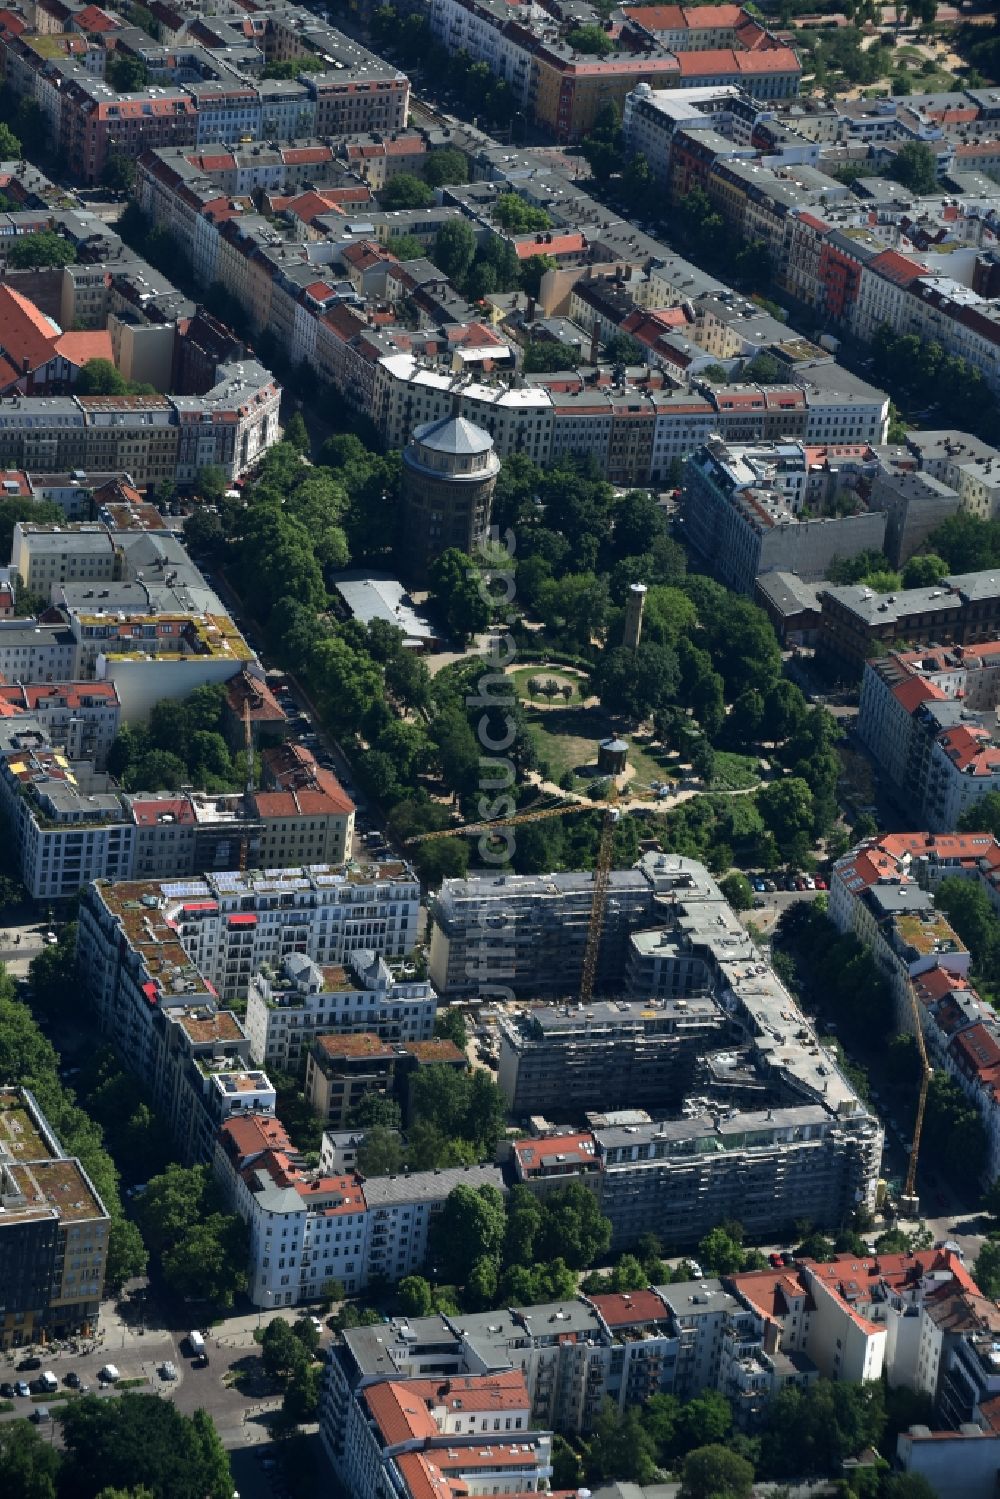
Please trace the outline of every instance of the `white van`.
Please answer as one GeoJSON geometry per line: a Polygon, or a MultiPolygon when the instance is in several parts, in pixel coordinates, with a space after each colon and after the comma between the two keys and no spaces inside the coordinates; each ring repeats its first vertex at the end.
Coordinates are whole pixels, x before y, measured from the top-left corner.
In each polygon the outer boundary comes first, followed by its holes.
{"type": "Polygon", "coordinates": [[[50,1393],[56,1391],[59,1387],[58,1379],[51,1370],[46,1370],[41,1373],[39,1377],[39,1382],[42,1386],[45,1392],[50,1393]]]}
{"type": "Polygon", "coordinates": [[[111,1384],[116,1383],[120,1378],[120,1371],[114,1364],[108,1363],[99,1370],[98,1378],[101,1382],[111,1384]]]}
{"type": "Polygon", "coordinates": [[[188,1344],[193,1355],[199,1356],[205,1352],[205,1341],[203,1336],[199,1330],[191,1330],[188,1335],[188,1344]]]}

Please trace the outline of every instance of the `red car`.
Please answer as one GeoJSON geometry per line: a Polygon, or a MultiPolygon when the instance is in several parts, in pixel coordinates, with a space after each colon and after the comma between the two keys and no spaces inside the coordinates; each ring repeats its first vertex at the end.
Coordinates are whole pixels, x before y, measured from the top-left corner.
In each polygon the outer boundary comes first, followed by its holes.
{"type": "Polygon", "coordinates": [[[815,889],[824,891],[828,889],[827,881],[823,877],[817,876],[814,883],[815,883],[815,889]]]}
{"type": "Polygon", "coordinates": [[[783,1268],[783,1262],[781,1254],[773,1251],[769,1256],[769,1262],[772,1267],[780,1269],[783,1268]]]}

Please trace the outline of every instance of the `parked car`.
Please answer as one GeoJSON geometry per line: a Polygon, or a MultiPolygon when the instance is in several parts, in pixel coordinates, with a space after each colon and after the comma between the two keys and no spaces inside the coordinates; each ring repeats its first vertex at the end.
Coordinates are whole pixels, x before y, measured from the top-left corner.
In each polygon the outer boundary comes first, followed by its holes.
{"type": "Polygon", "coordinates": [[[15,1383],[14,1390],[15,1395],[22,1398],[26,1398],[30,1396],[30,1387],[25,1381],[20,1380],[15,1383]]]}
{"type": "Polygon", "coordinates": [[[0,1398],[7,1399],[13,1398],[15,1393],[15,1388],[13,1384],[9,1382],[2,1382],[0,1385],[0,1398]]]}
{"type": "Polygon", "coordinates": [[[31,1412],[29,1419],[36,1424],[42,1424],[51,1421],[51,1415],[47,1406],[39,1405],[31,1412]]]}
{"type": "Polygon", "coordinates": [[[770,1265],[777,1269],[783,1268],[784,1262],[780,1253],[776,1252],[772,1252],[768,1257],[770,1265]]]}
{"type": "Polygon", "coordinates": [[[40,1357],[32,1356],[26,1356],[19,1361],[16,1366],[18,1372],[37,1370],[42,1367],[42,1361],[40,1357]]]}
{"type": "Polygon", "coordinates": [[[166,1360],[160,1367],[159,1372],[163,1380],[169,1382],[175,1381],[178,1377],[176,1366],[172,1361],[166,1360]]]}
{"type": "Polygon", "coordinates": [[[192,1367],[196,1369],[200,1369],[208,1367],[210,1363],[208,1352],[202,1352],[193,1360],[192,1367]]]}
{"type": "Polygon", "coordinates": [[[828,884],[826,879],[820,875],[815,878],[814,884],[815,890],[824,891],[828,889],[828,884]]]}
{"type": "Polygon", "coordinates": [[[764,887],[767,893],[774,893],[777,889],[777,883],[772,879],[769,878],[764,880],[764,887]]]}
{"type": "Polygon", "coordinates": [[[758,877],[751,880],[751,885],[753,890],[758,893],[763,893],[766,887],[764,881],[758,877]]]}

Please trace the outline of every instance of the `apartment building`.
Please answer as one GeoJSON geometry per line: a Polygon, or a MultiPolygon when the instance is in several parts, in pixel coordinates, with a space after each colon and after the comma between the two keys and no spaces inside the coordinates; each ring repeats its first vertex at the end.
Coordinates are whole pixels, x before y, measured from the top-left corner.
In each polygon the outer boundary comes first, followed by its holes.
{"type": "Polygon", "coordinates": [[[932,1065],[951,1074],[980,1115],[988,1147],[984,1178],[990,1182],[1000,1174],[1000,1118],[996,1090],[1000,1069],[1000,1032],[993,1011],[981,1001],[969,979],[969,954],[943,914],[934,909],[933,892],[944,877],[976,879],[995,904],[1000,883],[1000,850],[992,835],[913,833],[867,840],[835,864],[831,877],[830,917],[840,931],[851,931],[870,946],[894,991],[897,1029],[912,1033],[919,1022],[932,1065]]]}
{"type": "Polygon", "coordinates": [[[121,705],[116,686],[112,681],[47,683],[28,682],[0,685],[0,716],[11,718],[23,715],[32,718],[44,733],[52,746],[63,753],[68,760],[91,762],[97,771],[104,771],[108,754],[120,728],[121,705]]]}
{"type": "MultiPolygon", "coordinates": [[[[573,995],[579,984],[593,897],[593,874],[571,872],[540,876],[481,876],[445,880],[433,902],[429,962],[429,978],[439,994],[450,999],[464,996],[489,997],[502,993],[524,997],[573,995]]],[[[655,908],[655,890],[641,869],[611,872],[598,970],[602,983],[622,970],[628,931],[648,924],[655,908]]]]}
{"type": "Polygon", "coordinates": [[[368,1275],[373,1278],[384,1276],[394,1281],[420,1271],[427,1263],[431,1223],[452,1190],[460,1185],[477,1190],[488,1185],[501,1193],[506,1190],[503,1174],[497,1165],[487,1164],[407,1173],[402,1176],[374,1177],[364,1180],[364,1197],[369,1210],[368,1275]]]}
{"type": "Polygon", "coordinates": [[[341,1281],[348,1294],[354,1294],[365,1285],[365,1246],[368,1212],[357,1177],[306,1172],[281,1122],[273,1117],[257,1116],[228,1120],[220,1130],[214,1157],[215,1174],[232,1207],[248,1224],[250,1232],[250,1281],[247,1292],[252,1303],[265,1310],[319,1299],[330,1281],[341,1281]]]}
{"type": "Polygon", "coordinates": [[[915,430],[907,434],[907,448],[916,455],[921,470],[940,480],[957,493],[961,509],[984,519],[995,519],[1000,513],[1000,450],[968,433],[915,430]]]}
{"type": "Polygon", "coordinates": [[[934,644],[971,646],[995,641],[1000,633],[1000,585],[994,572],[986,571],[946,577],[935,587],[903,590],[895,594],[879,595],[863,585],[822,585],[818,595],[821,608],[816,651],[834,670],[843,673],[863,671],[864,663],[881,649],[907,642],[910,648],[934,644]]]}
{"type": "Polygon", "coordinates": [[[137,936],[158,912],[157,929],[170,932],[171,958],[201,993],[211,988],[224,1002],[247,994],[253,976],[267,963],[273,971],[292,953],[313,957],[321,965],[343,965],[351,952],[375,950],[389,957],[405,957],[416,941],[420,886],[408,865],[395,861],[385,864],[323,866],[242,874],[233,872],[177,881],[101,882],[90,886],[80,908],[80,957],[103,1030],[125,1004],[123,967],[142,968],[142,944],[116,959],[122,935],[135,926],[137,936]]]}
{"type": "Polygon", "coordinates": [[[34,1096],[26,1088],[0,1088],[0,1186],[4,1208],[0,1218],[0,1284],[3,1288],[0,1310],[0,1349],[7,1350],[64,1337],[95,1334],[103,1293],[110,1227],[109,1214],[79,1160],[66,1155],[34,1096]]]}
{"type": "Polygon", "coordinates": [[[928,647],[922,651],[898,652],[865,663],[857,731],[883,770],[895,796],[913,810],[916,820],[933,832],[949,832],[983,796],[1000,788],[1000,750],[996,736],[996,708],[1000,701],[1000,643],[990,642],[978,646],[928,647]]]}
{"type": "Polygon", "coordinates": [[[736,591],[752,595],[757,577],[771,571],[790,571],[809,581],[823,578],[835,557],[850,557],[869,550],[882,551],[887,519],[882,512],[867,511],[854,515],[809,518],[805,515],[808,462],[803,443],[773,443],[750,447],[728,444],[714,436],[687,461],[682,506],[686,537],[719,578],[736,591]]]}
{"type": "MultiPolygon", "coordinates": [[[[677,856],[647,853],[631,873],[641,875],[651,899],[652,928],[625,933],[625,953],[617,948],[607,981],[640,1001],[650,1016],[652,1037],[630,1040],[625,1008],[599,1007],[590,1019],[592,1027],[608,1026],[602,1057],[621,1047],[620,1066],[631,1067],[634,1049],[657,1046],[656,1027],[664,1023],[663,1046],[683,1060],[685,1016],[701,1036],[697,1092],[684,1100],[680,1116],[653,1123],[647,1115],[607,1121],[578,1136],[523,1142],[512,1157],[517,1175],[540,1195],[567,1179],[581,1179],[595,1192],[612,1225],[614,1246],[625,1249],[648,1231],[692,1244],[730,1213],[762,1233],[790,1231],[806,1203],[811,1221],[833,1225],[846,1221],[859,1201],[872,1203],[881,1160],[882,1131],[749,940],[703,865],[677,856]],[[726,1022],[715,1008],[715,996],[725,994],[726,1022]]],[[[549,983],[550,953],[568,953],[561,923],[573,932],[579,885],[561,886],[559,876],[529,876],[477,882],[444,882],[442,932],[454,946],[439,949],[440,974],[448,980],[447,953],[464,959],[455,980],[462,979],[472,934],[497,931],[519,960],[515,975],[524,995],[549,983]],[[535,975],[521,941],[531,935],[535,975]]],[[[522,1053],[547,1066],[550,1052],[570,1057],[569,1076],[577,1111],[606,1106],[603,1076],[587,1037],[587,1011],[563,1008],[509,1021],[503,1039],[508,1091],[522,1053]]],[[[556,1068],[539,1106],[560,1115],[559,1094],[568,1084],[556,1068]]],[[[572,957],[560,959],[568,976],[572,957]]]]}
{"type": "Polygon", "coordinates": [[[365,1179],[324,1165],[308,1169],[278,1119],[263,1112],[224,1121],[218,1133],[213,1160],[214,1172],[231,1207],[250,1225],[249,1294],[252,1303],[264,1309],[307,1303],[324,1296],[327,1282],[338,1279],[353,1296],[374,1280],[397,1281],[426,1265],[430,1224],[456,1185],[504,1189],[502,1172],[492,1164],[365,1179]]]}
{"type": "Polygon", "coordinates": [[[0,466],[35,472],[100,471],[128,472],[139,486],[168,481],[191,482],[204,466],[219,465],[231,481],[241,477],[279,437],[278,412],[281,392],[270,373],[251,359],[219,369],[217,383],[201,396],[58,396],[16,397],[0,402],[0,466]]]}
{"type": "Polygon", "coordinates": [[[270,967],[254,975],[248,989],[245,1026],[251,1045],[251,1054],[259,1064],[294,1072],[312,1041],[323,1032],[353,1034],[367,1030],[392,1043],[424,1041],[432,1037],[438,1001],[432,986],[396,966],[392,968],[379,953],[362,949],[348,953],[345,966],[318,963],[301,953],[287,955],[276,972],[270,967]]]}
{"type": "Polygon", "coordinates": [[[555,1119],[577,1119],[583,1110],[613,1107],[624,1098],[635,1108],[675,1108],[690,1089],[696,1059],[723,1039],[725,1020],[713,998],[699,998],[623,1000],[531,1009],[500,1018],[499,1082],[514,1118],[525,1119],[536,1113],[555,1119]]]}
{"type": "Polygon", "coordinates": [[[109,161],[120,155],[133,160],[145,150],[163,147],[201,147],[218,142],[377,132],[389,134],[406,126],[410,88],[406,76],[305,9],[289,6],[271,12],[254,44],[247,44],[237,31],[214,35],[200,17],[197,45],[188,37],[174,47],[142,46],[152,81],[129,95],[120,93],[103,78],[106,56],[120,42],[121,30],[115,23],[95,34],[90,52],[80,61],[73,46],[64,55],[55,38],[40,39],[40,17],[30,29],[2,33],[3,70],[15,95],[37,101],[45,109],[68,172],[85,185],[97,184],[109,161]],[[323,67],[304,69],[297,80],[269,80],[258,77],[264,60],[321,60],[323,67]]]}

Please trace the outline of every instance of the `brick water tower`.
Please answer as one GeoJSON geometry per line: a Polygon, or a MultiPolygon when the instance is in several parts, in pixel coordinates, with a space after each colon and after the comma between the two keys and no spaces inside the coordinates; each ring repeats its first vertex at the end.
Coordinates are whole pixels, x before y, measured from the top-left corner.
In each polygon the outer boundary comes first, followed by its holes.
{"type": "Polygon", "coordinates": [[[399,554],[403,570],[414,582],[424,583],[433,560],[452,547],[472,555],[486,536],[500,463],[490,434],[460,416],[454,415],[416,427],[403,454],[402,518],[399,554]]]}

